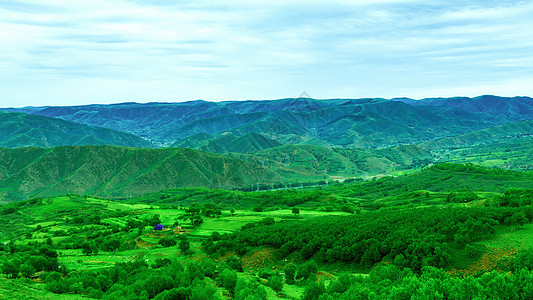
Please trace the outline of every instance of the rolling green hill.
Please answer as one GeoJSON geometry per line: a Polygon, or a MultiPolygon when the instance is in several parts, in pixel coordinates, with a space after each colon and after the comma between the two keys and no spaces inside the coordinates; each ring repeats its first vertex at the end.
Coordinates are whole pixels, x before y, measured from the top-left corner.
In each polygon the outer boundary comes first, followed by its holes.
{"type": "MultiPolygon", "coordinates": [[[[123,131],[145,138],[163,147],[176,143],[188,143],[202,135],[203,139],[212,135],[212,148],[221,151],[248,152],[251,148],[245,142],[242,149],[227,149],[226,142],[219,139],[229,134],[239,137],[254,133],[283,144],[312,144],[333,147],[379,148],[418,143],[446,137],[464,134],[511,122],[533,120],[533,99],[525,97],[509,98],[489,96],[471,98],[419,99],[336,99],[320,100],[305,98],[256,101],[227,101],[219,102],[193,101],[178,103],[125,103],[109,105],[91,105],[67,107],[54,107],[7,109],[56,118],[123,131]]],[[[209,143],[205,140],[202,145],[191,144],[198,148],[209,143]]]]}
{"type": "Polygon", "coordinates": [[[484,95],[472,98],[464,97],[438,98],[430,98],[418,100],[406,99],[396,99],[411,105],[424,107],[428,109],[455,114],[472,113],[477,114],[481,117],[488,115],[494,116],[506,120],[506,123],[511,122],[515,122],[533,119],[533,99],[529,97],[502,97],[491,95],[484,95]]]}
{"type": "Polygon", "coordinates": [[[420,146],[426,149],[457,148],[466,147],[484,143],[492,143],[496,141],[514,138],[524,136],[533,136],[533,121],[523,121],[521,122],[510,123],[503,125],[489,128],[461,135],[443,138],[431,141],[421,143],[420,146]]]}
{"type": "Polygon", "coordinates": [[[174,189],[118,201],[87,196],[71,195],[37,198],[0,205],[0,299],[138,299],[140,294],[144,299],[278,299],[356,299],[360,298],[395,299],[445,299],[484,299],[493,294],[506,299],[530,299],[531,289],[533,246],[532,173],[496,170],[469,165],[441,164],[409,175],[385,178],[364,182],[338,183],[313,189],[284,190],[253,192],[191,188],[174,189]],[[164,224],[163,230],[154,230],[155,224],[164,224]]]}
{"type": "Polygon", "coordinates": [[[259,182],[269,184],[282,181],[281,177],[272,171],[254,164],[207,152],[178,148],[154,149],[144,149],[104,146],[71,146],[73,147],[33,148],[0,149],[0,192],[2,197],[8,199],[20,199],[26,196],[38,196],[71,193],[122,197],[178,187],[195,187],[228,188],[239,187],[259,182]]]}
{"type": "Polygon", "coordinates": [[[533,136],[527,135],[516,135],[480,144],[440,150],[433,151],[438,157],[437,162],[472,163],[488,167],[516,170],[533,170],[533,136]]]}
{"type": "Polygon", "coordinates": [[[408,145],[391,148],[375,150],[340,148],[329,148],[312,145],[285,145],[271,148],[244,155],[234,155],[237,157],[269,168],[288,178],[296,181],[317,180],[333,177],[360,177],[364,175],[374,175],[409,169],[414,169],[426,166],[433,161],[433,157],[423,149],[415,145],[408,145]]]}
{"type": "Polygon", "coordinates": [[[254,133],[246,134],[240,137],[232,134],[227,134],[216,137],[205,133],[199,133],[182,140],[175,142],[171,147],[181,147],[197,149],[217,153],[226,153],[230,152],[241,153],[248,153],[268,148],[276,147],[282,145],[278,142],[267,138],[262,135],[254,133]]]}
{"type": "Polygon", "coordinates": [[[78,145],[112,145],[134,147],[155,147],[151,143],[137,136],[109,129],[75,123],[59,119],[21,113],[0,112],[0,147],[48,147],[78,145]]]}

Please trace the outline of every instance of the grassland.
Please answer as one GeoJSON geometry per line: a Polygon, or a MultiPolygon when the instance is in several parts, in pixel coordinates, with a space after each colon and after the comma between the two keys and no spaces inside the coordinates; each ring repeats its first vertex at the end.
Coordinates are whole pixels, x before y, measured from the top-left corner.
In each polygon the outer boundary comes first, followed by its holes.
{"type": "MultiPolygon", "coordinates": [[[[309,224],[354,217],[358,220],[372,219],[395,211],[428,210],[458,208],[472,209],[497,208],[503,191],[502,187],[529,187],[532,183],[529,173],[492,170],[471,166],[445,165],[397,177],[386,177],[365,182],[338,183],[317,188],[253,192],[195,188],[185,188],[161,191],[136,198],[113,200],[88,196],[68,195],[46,198],[38,198],[4,205],[0,217],[0,243],[5,244],[0,252],[0,259],[5,262],[24,256],[11,256],[9,251],[21,251],[47,246],[57,252],[58,265],[72,272],[63,279],[87,272],[110,272],[124,263],[142,262],[153,268],[167,260],[189,265],[197,263],[203,264],[210,261],[221,268],[226,268],[235,254],[243,268],[237,272],[237,277],[247,282],[257,282],[264,291],[266,299],[275,299],[280,296],[290,299],[300,299],[310,292],[309,281],[300,280],[295,284],[283,284],[281,290],[275,291],[268,280],[284,274],[283,269],[291,262],[301,267],[309,260],[299,251],[284,253],[283,247],[274,247],[264,244],[243,244],[242,248],[222,248],[214,250],[213,245],[225,240],[244,242],[242,233],[255,226],[260,229],[269,224],[309,224]],[[107,243],[113,240],[120,242],[116,249],[108,248],[107,243]],[[185,240],[190,246],[189,250],[180,249],[180,243],[185,240]],[[94,245],[96,250],[88,253],[83,245],[94,245]],[[165,225],[164,230],[156,231],[153,226],[158,223],[165,225]],[[176,245],[166,246],[163,242],[169,239],[176,241],[176,245]]],[[[442,269],[454,276],[470,275],[474,276],[511,267],[515,256],[533,249],[533,226],[529,223],[508,225],[503,223],[496,225],[494,233],[463,244],[455,242],[453,237],[445,243],[451,257],[442,269]]],[[[74,294],[55,294],[45,291],[51,287],[44,284],[47,272],[38,272],[31,278],[0,278],[0,294],[15,300],[23,295],[29,299],[78,299],[82,295],[89,296],[90,289],[74,294]]],[[[374,269],[381,265],[391,264],[396,258],[390,255],[372,264],[353,262],[322,260],[319,251],[310,257],[319,262],[316,277],[328,287],[344,276],[362,274],[370,278],[374,269]]],[[[216,274],[214,278],[205,280],[207,285],[215,285],[217,293],[238,298],[236,292],[228,292],[216,274]]]]}

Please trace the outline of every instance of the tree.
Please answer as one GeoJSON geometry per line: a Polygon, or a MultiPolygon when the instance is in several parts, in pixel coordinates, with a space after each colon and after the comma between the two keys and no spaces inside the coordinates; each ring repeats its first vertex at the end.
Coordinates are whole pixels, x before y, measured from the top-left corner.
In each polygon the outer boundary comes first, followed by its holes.
{"type": "Polygon", "coordinates": [[[194,215],[196,216],[191,217],[191,222],[193,226],[198,226],[202,224],[203,223],[203,219],[198,215],[194,215]]]}
{"type": "Polygon", "coordinates": [[[269,277],[267,282],[268,286],[272,288],[275,291],[279,293],[283,288],[283,281],[281,276],[275,275],[273,275],[269,277]]]}
{"type": "Polygon", "coordinates": [[[214,241],[219,241],[221,238],[221,234],[218,232],[216,231],[211,234],[211,239],[214,241]]]}
{"type": "Polygon", "coordinates": [[[321,295],[325,293],[326,290],[324,282],[322,281],[317,282],[313,281],[309,281],[309,282],[304,291],[303,298],[301,299],[310,300],[314,300],[318,299],[321,295]]]}
{"type": "Polygon", "coordinates": [[[34,267],[30,264],[29,263],[25,263],[20,267],[20,271],[23,277],[29,277],[33,275],[36,271],[34,267]]]}
{"type": "Polygon", "coordinates": [[[297,267],[296,266],[294,263],[290,263],[285,266],[284,270],[286,283],[289,284],[294,284],[295,282],[295,276],[297,267]]]}
{"type": "Polygon", "coordinates": [[[112,239],[111,239],[105,243],[104,244],[104,249],[111,252],[115,253],[116,249],[118,249],[119,248],[121,243],[120,242],[118,239],[114,238],[112,239]]]}
{"type": "Polygon", "coordinates": [[[2,266],[2,272],[7,276],[11,276],[11,278],[17,278],[20,269],[19,266],[12,261],[5,261],[2,266]]]}
{"type": "Polygon", "coordinates": [[[160,216],[159,214],[154,214],[154,216],[152,218],[149,222],[150,225],[152,226],[156,226],[156,225],[161,223],[160,216]]]}
{"type": "Polygon", "coordinates": [[[95,244],[87,242],[85,242],[81,244],[82,252],[83,253],[86,255],[96,254],[98,253],[98,249],[95,244]]]}
{"type": "Polygon", "coordinates": [[[235,255],[232,255],[226,259],[226,262],[229,267],[237,271],[242,271],[242,260],[239,256],[235,255]]]}
{"type": "Polygon", "coordinates": [[[187,240],[181,240],[180,245],[179,243],[179,247],[182,252],[183,253],[189,250],[190,248],[190,242],[187,240]]]}
{"type": "Polygon", "coordinates": [[[159,244],[160,244],[164,247],[168,247],[175,246],[177,243],[178,242],[174,239],[170,237],[166,237],[159,240],[159,244]]]}
{"type": "Polygon", "coordinates": [[[39,248],[39,254],[48,258],[57,258],[58,256],[58,252],[52,249],[47,246],[42,246],[44,247],[39,248]]]}
{"type": "Polygon", "coordinates": [[[298,208],[297,207],[293,207],[292,209],[292,213],[295,215],[298,215],[300,212],[298,208]]]}
{"type": "Polygon", "coordinates": [[[235,288],[237,281],[237,272],[233,270],[227,269],[226,269],[220,274],[218,279],[220,283],[225,289],[229,291],[233,294],[235,290],[235,288]]]}
{"type": "Polygon", "coordinates": [[[315,261],[311,260],[297,267],[297,274],[296,278],[298,279],[302,278],[303,280],[307,279],[312,275],[316,274],[317,270],[318,272],[318,267],[315,261]]]}

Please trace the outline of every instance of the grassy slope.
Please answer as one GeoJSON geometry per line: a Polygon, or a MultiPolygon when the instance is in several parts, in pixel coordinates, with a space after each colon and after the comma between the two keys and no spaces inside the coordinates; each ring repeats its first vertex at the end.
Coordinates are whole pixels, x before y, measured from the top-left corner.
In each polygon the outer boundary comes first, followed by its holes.
{"type": "Polygon", "coordinates": [[[473,163],[488,167],[493,167],[517,170],[533,170],[533,136],[512,136],[507,138],[497,139],[488,143],[462,147],[457,149],[448,149],[434,152],[440,156],[439,161],[446,161],[456,163],[473,163]]]}
{"type": "Polygon", "coordinates": [[[499,126],[497,126],[457,136],[443,138],[419,144],[423,148],[432,150],[444,148],[454,148],[454,149],[467,147],[485,143],[492,143],[503,140],[507,140],[522,136],[531,136],[533,133],[533,121],[522,121],[524,122],[511,123],[499,126]]]}
{"type": "Polygon", "coordinates": [[[88,299],[82,295],[68,294],[63,294],[65,295],[51,293],[45,289],[45,284],[41,283],[37,283],[30,280],[12,280],[0,277],[0,299],[11,300],[29,299],[40,300],[58,299],[62,300],[73,299],[88,299]]]}
{"type": "Polygon", "coordinates": [[[267,138],[260,134],[252,133],[246,134],[243,136],[236,136],[231,134],[227,134],[216,137],[204,133],[200,133],[176,142],[171,146],[176,147],[183,147],[196,149],[218,153],[226,153],[230,152],[241,153],[248,153],[268,148],[276,147],[282,145],[278,142],[267,138]]]}
{"type": "Polygon", "coordinates": [[[235,155],[237,157],[266,166],[288,178],[305,181],[311,178],[318,180],[333,176],[348,177],[359,177],[363,175],[374,175],[394,172],[399,170],[420,168],[428,164],[432,159],[430,154],[416,145],[410,145],[378,150],[335,148],[329,148],[312,145],[283,145],[283,146],[266,149],[246,155],[235,155]]]}
{"type": "Polygon", "coordinates": [[[0,112],[0,147],[49,147],[65,145],[111,145],[135,147],[154,147],[151,143],[135,135],[104,128],[85,125],[58,119],[20,113],[14,113],[0,112]]]}
{"type": "Polygon", "coordinates": [[[0,149],[0,189],[5,197],[11,198],[19,196],[51,195],[62,193],[92,194],[110,196],[126,196],[185,186],[202,186],[216,188],[228,188],[262,182],[273,183],[281,180],[278,175],[264,168],[245,162],[206,152],[177,148],[155,149],[143,149],[100,146],[81,146],[79,147],[58,147],[50,149],[36,148],[0,149]]]}
{"type": "MultiPolygon", "coordinates": [[[[171,204],[178,205],[189,198],[204,195],[203,202],[216,201],[225,191],[192,188],[178,190],[179,194],[186,197],[181,200],[170,198],[160,199],[164,193],[153,194],[165,204],[160,207],[156,204],[147,205],[138,202],[144,198],[132,199],[127,203],[72,196],[66,196],[43,199],[42,203],[25,204],[19,208],[18,212],[0,217],[1,223],[0,242],[16,239],[21,243],[32,241],[44,242],[50,236],[55,243],[75,236],[82,239],[90,235],[99,236],[100,231],[108,230],[112,224],[124,226],[128,219],[148,219],[157,213],[165,225],[172,224],[177,218],[180,225],[190,228],[189,221],[179,219],[186,211],[178,208],[170,208],[171,204]],[[101,223],[111,225],[104,226],[87,223],[79,224],[65,223],[66,219],[81,217],[84,221],[95,215],[102,217],[101,223]],[[57,230],[80,230],[68,237],[57,237],[51,234],[57,230]],[[23,237],[28,232],[32,232],[32,237],[29,241],[23,237]],[[42,226],[42,230],[36,230],[38,224],[42,226]]],[[[455,189],[458,183],[467,181],[480,197],[485,198],[497,195],[486,191],[499,191],[503,186],[494,183],[499,180],[505,187],[533,187],[531,175],[527,173],[491,171],[486,169],[455,166],[451,165],[433,168],[402,177],[385,179],[358,184],[340,184],[324,188],[326,193],[341,199],[350,200],[354,193],[364,192],[359,199],[370,199],[390,205],[408,204],[413,205],[463,205],[445,203],[441,191],[455,189]],[[405,185],[414,181],[430,191],[430,196],[413,197],[414,193],[407,193],[419,187],[405,185]],[[411,203],[402,202],[406,199],[419,200],[411,203]],[[382,198],[381,192],[389,193],[386,198],[382,198]],[[408,191],[403,190],[404,185],[408,191]]],[[[192,245],[192,255],[183,255],[176,247],[166,248],[154,245],[164,236],[173,234],[169,229],[158,235],[147,226],[140,236],[137,229],[115,234],[123,240],[121,248],[113,256],[110,252],[100,251],[98,255],[84,256],[79,249],[60,250],[60,260],[70,268],[79,270],[104,268],[118,262],[142,258],[150,263],[159,258],[171,258],[186,260],[191,258],[200,259],[204,253],[201,247],[201,241],[216,231],[221,233],[237,231],[243,224],[259,221],[266,217],[271,217],[275,220],[299,220],[303,222],[318,217],[340,215],[348,215],[342,212],[327,212],[312,210],[302,210],[297,217],[288,209],[260,212],[238,209],[232,216],[227,209],[236,204],[228,203],[221,203],[224,207],[221,218],[205,218],[204,223],[187,234],[192,245]]],[[[530,249],[533,245],[530,223],[521,228],[501,226],[493,238],[473,243],[474,248],[480,251],[475,255],[469,255],[463,250],[458,250],[452,262],[454,266],[469,270],[483,267],[483,258],[498,259],[494,254],[507,247],[513,247],[519,250],[530,249]]],[[[5,293],[15,297],[20,295],[37,299],[49,299],[50,294],[42,292],[43,286],[18,280],[8,282],[4,279],[0,279],[0,293],[5,293]]],[[[259,267],[280,268],[285,262],[274,259],[275,250],[263,249],[256,249],[243,258],[248,272],[256,272],[259,267]]],[[[336,276],[338,273],[368,271],[356,266],[334,264],[320,266],[320,270],[326,270],[336,276]]],[[[288,297],[300,298],[303,288],[286,285],[283,290],[288,297]]],[[[231,194],[236,193],[240,196],[246,194],[260,202],[266,192],[246,193],[226,191],[231,194]]],[[[75,295],[63,295],[64,299],[77,299],[75,295]]],[[[241,206],[241,201],[251,201],[237,197],[237,205],[241,206]]],[[[309,200],[321,203],[323,198],[309,200]]],[[[350,201],[350,205],[358,205],[356,201],[350,201]]],[[[360,207],[365,209],[364,203],[360,203],[360,207]]],[[[199,197],[191,202],[201,201],[199,197]]],[[[268,294],[275,295],[269,289],[268,294]]],[[[182,203],[191,204],[190,200],[182,203]]]]}

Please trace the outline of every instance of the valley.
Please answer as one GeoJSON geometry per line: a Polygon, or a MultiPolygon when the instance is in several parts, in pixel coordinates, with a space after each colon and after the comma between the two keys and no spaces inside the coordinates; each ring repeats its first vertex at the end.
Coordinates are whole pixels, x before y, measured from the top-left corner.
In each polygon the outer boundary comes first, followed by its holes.
{"type": "Polygon", "coordinates": [[[341,99],[319,100],[304,98],[256,101],[157,103],[130,103],[60,107],[5,108],[0,114],[0,293],[1,299],[281,299],[531,299],[533,295],[533,113],[533,98],[482,96],[473,98],[389,99],[341,99]]]}
{"type": "Polygon", "coordinates": [[[494,279],[511,291],[516,283],[497,271],[516,272],[517,280],[529,280],[527,259],[533,252],[533,241],[531,237],[533,173],[490,169],[471,165],[441,164],[412,174],[367,181],[356,181],[312,188],[251,192],[215,189],[179,188],[122,200],[75,195],[44,197],[5,204],[0,213],[2,253],[12,253],[3,257],[2,270],[6,277],[0,284],[0,295],[15,300],[18,294],[11,294],[8,282],[15,281],[28,296],[48,300],[53,294],[75,300],[79,295],[105,299],[138,295],[140,286],[152,287],[142,291],[141,296],[158,299],[169,297],[246,298],[251,293],[260,299],[274,299],[281,296],[291,299],[310,298],[318,295],[349,298],[373,292],[387,298],[412,288],[401,281],[407,278],[415,285],[425,285],[437,280],[442,281],[436,292],[454,297],[465,297],[464,289],[453,289],[454,285],[466,284],[465,280],[479,280],[480,290],[471,294],[488,292],[494,279]],[[183,274],[163,284],[154,282],[163,274],[183,274]],[[395,289],[380,287],[386,279],[395,289]],[[155,224],[164,224],[163,230],[154,230],[155,224]]]}

